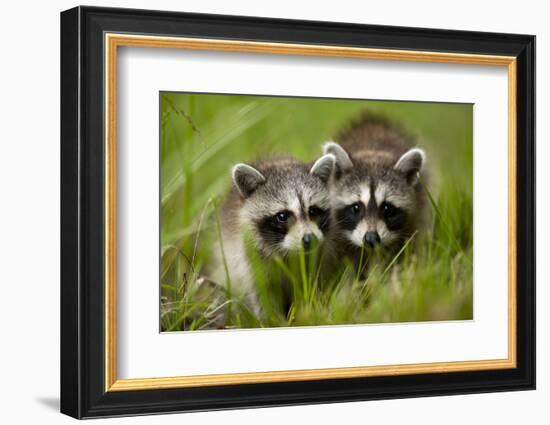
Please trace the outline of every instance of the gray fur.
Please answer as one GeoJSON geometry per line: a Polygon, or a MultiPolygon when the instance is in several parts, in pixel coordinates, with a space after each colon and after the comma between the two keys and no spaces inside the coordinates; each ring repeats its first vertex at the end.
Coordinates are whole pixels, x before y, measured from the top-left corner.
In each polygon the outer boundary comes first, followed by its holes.
{"type": "Polygon", "coordinates": [[[424,151],[415,147],[415,139],[382,116],[367,113],[337,135],[332,143],[323,146],[323,152],[340,152],[335,156],[344,160],[333,177],[330,185],[332,210],[334,227],[331,234],[331,241],[336,251],[355,258],[365,244],[363,236],[367,231],[375,231],[379,233],[381,245],[391,250],[398,249],[413,233],[424,225],[427,212],[425,194],[417,179],[420,174],[425,175],[423,168],[426,158],[424,151]],[[353,230],[347,229],[338,212],[356,202],[361,202],[365,211],[362,220],[356,224],[353,230]],[[385,202],[405,212],[403,222],[398,229],[391,229],[383,214],[385,202]],[[367,204],[372,197],[374,202],[367,204]]]}
{"type": "Polygon", "coordinates": [[[264,183],[266,179],[259,171],[252,167],[246,164],[241,163],[234,166],[232,170],[232,175],[233,181],[235,186],[242,196],[247,197],[251,195],[256,189],[260,185],[264,183]]]}
{"type": "Polygon", "coordinates": [[[335,164],[340,172],[345,172],[350,170],[353,166],[348,154],[341,146],[334,142],[331,141],[324,144],[323,149],[324,154],[333,154],[336,160],[335,164]]]}
{"type": "Polygon", "coordinates": [[[401,156],[393,168],[403,173],[403,174],[407,176],[407,179],[410,184],[416,183],[417,178],[422,169],[425,162],[426,156],[425,152],[422,149],[416,148],[411,149],[401,156]]]}
{"type": "MultiPolygon", "coordinates": [[[[231,279],[232,290],[244,297],[253,310],[259,313],[259,306],[246,253],[245,242],[245,233],[251,237],[254,247],[263,258],[267,259],[274,255],[285,255],[288,251],[300,248],[304,234],[311,234],[320,239],[324,239],[324,234],[308,214],[309,208],[313,206],[329,211],[330,205],[328,182],[333,170],[335,160],[333,155],[325,155],[312,164],[305,164],[289,157],[280,157],[258,162],[252,165],[239,164],[233,168],[233,187],[221,209],[222,235],[225,256],[231,279]],[[288,230],[283,239],[279,240],[262,230],[262,223],[276,217],[282,211],[292,212],[287,224],[288,230]]],[[[217,271],[214,275],[214,281],[225,282],[223,259],[220,250],[216,255],[217,271]]]]}
{"type": "Polygon", "coordinates": [[[329,153],[324,155],[315,162],[311,168],[310,173],[319,177],[322,181],[327,182],[331,176],[335,165],[336,159],[333,154],[329,153]]]}

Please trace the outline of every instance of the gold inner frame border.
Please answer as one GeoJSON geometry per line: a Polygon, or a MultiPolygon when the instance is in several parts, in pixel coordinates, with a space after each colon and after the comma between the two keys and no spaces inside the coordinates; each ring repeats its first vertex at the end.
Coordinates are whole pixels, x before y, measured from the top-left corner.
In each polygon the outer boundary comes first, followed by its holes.
{"type": "Polygon", "coordinates": [[[105,391],[127,391],[227,385],[384,376],[506,369],[515,368],[517,364],[516,341],[516,265],[517,252],[516,199],[516,88],[517,84],[516,57],[504,56],[352,47],[211,39],[171,37],[106,33],[104,37],[105,55],[105,127],[104,136],[105,158],[105,272],[104,276],[105,302],[105,368],[104,373],[105,391]],[[117,359],[116,286],[117,245],[116,238],[116,183],[117,52],[119,46],[258,53],[265,54],[294,55],[419,62],[504,66],[508,73],[508,303],[508,357],[504,359],[443,362],[315,369],[165,377],[118,379],[116,369],[117,359]]]}

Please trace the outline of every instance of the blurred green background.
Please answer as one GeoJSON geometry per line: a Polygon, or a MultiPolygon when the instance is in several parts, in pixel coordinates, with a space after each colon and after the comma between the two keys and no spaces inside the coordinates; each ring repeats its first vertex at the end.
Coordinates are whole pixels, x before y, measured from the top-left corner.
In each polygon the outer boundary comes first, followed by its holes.
{"type": "Polygon", "coordinates": [[[252,162],[258,157],[273,154],[288,154],[309,162],[321,154],[321,144],[365,109],[379,111],[417,137],[418,145],[427,151],[429,173],[428,188],[432,201],[433,219],[431,236],[421,244],[407,249],[400,260],[379,276],[374,272],[367,282],[358,282],[359,288],[341,284],[329,294],[320,293],[317,301],[306,305],[296,302],[293,317],[276,316],[259,319],[244,313],[231,318],[227,327],[248,327],[466,319],[472,319],[472,255],[473,123],[472,104],[458,104],[227,95],[193,94],[163,92],[160,96],[161,120],[161,294],[161,330],[207,329],[216,313],[217,288],[208,279],[207,264],[213,249],[217,247],[216,209],[231,186],[230,168],[237,162],[252,162]]]}

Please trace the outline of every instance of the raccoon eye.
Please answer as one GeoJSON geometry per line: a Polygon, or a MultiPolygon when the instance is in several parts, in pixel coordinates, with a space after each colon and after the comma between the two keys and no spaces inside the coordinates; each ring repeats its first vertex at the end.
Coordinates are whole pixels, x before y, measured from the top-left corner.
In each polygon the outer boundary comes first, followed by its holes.
{"type": "Polygon", "coordinates": [[[397,231],[403,228],[406,224],[407,219],[407,215],[405,211],[401,208],[397,207],[390,203],[385,202],[380,205],[380,214],[387,226],[390,231],[397,231]]]}
{"type": "Polygon", "coordinates": [[[384,202],[382,205],[382,210],[385,217],[390,217],[395,215],[398,211],[398,209],[390,203],[384,202]]]}
{"type": "Polygon", "coordinates": [[[309,209],[309,215],[312,217],[317,217],[321,215],[322,215],[323,211],[319,208],[315,206],[311,206],[309,209]]]}
{"type": "Polygon", "coordinates": [[[350,210],[355,214],[359,214],[361,212],[362,208],[362,204],[358,202],[356,203],[355,203],[350,206],[350,210]]]}
{"type": "Polygon", "coordinates": [[[276,220],[281,223],[286,223],[289,217],[289,213],[285,211],[284,211],[277,213],[275,216],[276,220]]]}

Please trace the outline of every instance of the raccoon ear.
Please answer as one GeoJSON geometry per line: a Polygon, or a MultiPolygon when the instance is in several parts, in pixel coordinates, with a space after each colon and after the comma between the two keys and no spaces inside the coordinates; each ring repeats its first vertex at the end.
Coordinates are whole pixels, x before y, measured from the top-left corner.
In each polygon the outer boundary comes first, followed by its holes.
{"type": "Polygon", "coordinates": [[[409,184],[415,184],[418,180],[418,174],[421,170],[426,160],[426,154],[422,149],[416,148],[411,149],[401,156],[393,168],[404,174],[409,184]]]}
{"type": "Polygon", "coordinates": [[[338,144],[334,142],[330,141],[323,145],[323,154],[333,154],[336,160],[335,165],[337,169],[341,172],[345,172],[349,170],[354,166],[349,156],[345,150],[338,144]]]}
{"type": "Polygon", "coordinates": [[[243,197],[248,197],[256,190],[259,185],[263,184],[266,180],[264,176],[260,172],[254,168],[248,165],[243,163],[239,163],[233,167],[232,172],[232,176],[234,184],[237,189],[243,197]]]}
{"type": "Polygon", "coordinates": [[[317,160],[313,165],[310,171],[311,174],[319,177],[322,181],[327,182],[331,175],[334,169],[336,160],[335,156],[332,154],[326,154],[317,160]]]}

